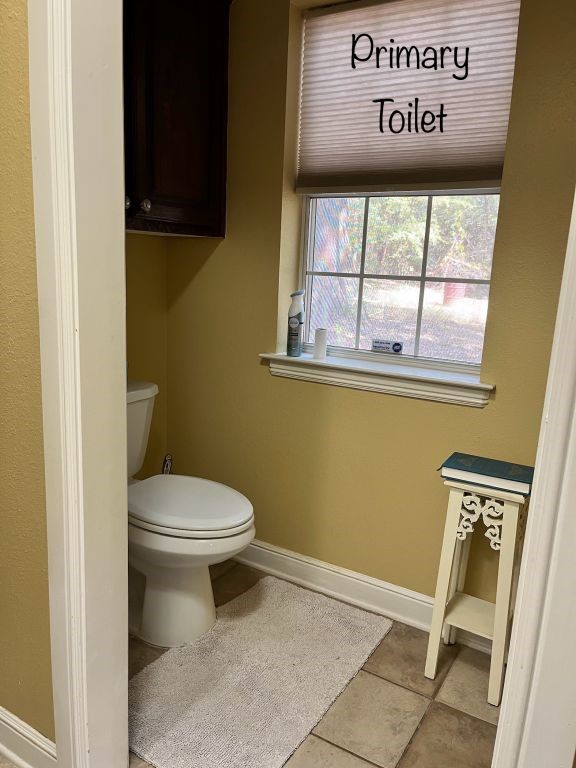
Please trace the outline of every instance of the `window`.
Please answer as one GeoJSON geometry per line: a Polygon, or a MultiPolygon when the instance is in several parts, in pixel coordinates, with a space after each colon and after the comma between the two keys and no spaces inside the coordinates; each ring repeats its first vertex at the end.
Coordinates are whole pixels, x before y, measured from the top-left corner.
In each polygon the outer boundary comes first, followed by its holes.
{"type": "Polygon", "coordinates": [[[400,342],[406,366],[425,359],[478,367],[482,358],[493,249],[512,88],[520,0],[386,0],[382,2],[350,2],[307,11],[304,19],[301,76],[296,190],[307,196],[307,236],[302,275],[307,291],[306,344],[313,344],[315,328],[327,327],[329,346],[336,355],[391,362],[395,353],[382,354],[383,342],[400,342]]]}
{"type": "Polygon", "coordinates": [[[375,341],[401,342],[402,355],[478,365],[481,360],[489,292],[493,248],[499,198],[497,194],[386,195],[308,198],[308,234],[305,258],[305,279],[307,294],[305,341],[313,344],[316,327],[328,328],[328,345],[344,354],[353,350],[371,352],[375,341]]]}
{"type": "Polygon", "coordinates": [[[305,11],[303,18],[299,95],[296,191],[306,197],[306,242],[302,259],[302,286],[306,288],[305,352],[311,352],[316,327],[328,328],[329,356],[288,357],[280,351],[263,354],[273,375],[484,408],[495,386],[481,381],[480,372],[489,295],[493,248],[512,91],[520,0],[377,0],[334,3],[327,0],[326,6],[305,11]],[[400,342],[402,353],[383,352],[384,343],[400,342]]]}

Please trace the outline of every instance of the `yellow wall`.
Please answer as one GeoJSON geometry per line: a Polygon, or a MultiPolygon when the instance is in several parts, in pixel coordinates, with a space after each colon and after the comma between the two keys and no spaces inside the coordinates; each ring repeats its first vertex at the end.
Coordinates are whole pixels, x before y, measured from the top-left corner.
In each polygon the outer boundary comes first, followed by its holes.
{"type": "Polygon", "coordinates": [[[0,611],[0,706],[9,710],[50,738],[54,737],[49,634],[46,530],[40,373],[28,99],[26,0],[0,0],[0,189],[2,193],[2,211],[0,227],[0,611]]]}
{"type": "Polygon", "coordinates": [[[159,390],[155,403],[147,452],[141,476],[149,476],[160,472],[167,449],[167,270],[166,254],[168,242],[166,238],[129,234],[126,239],[127,327],[127,354],[129,378],[151,381],[158,384],[159,390]]]}
{"type": "MultiPolygon", "coordinates": [[[[282,220],[286,86],[289,0],[237,0],[231,7],[229,129],[228,223],[226,240],[176,238],[168,240],[168,441],[178,471],[230,483],[254,500],[259,539],[428,594],[433,595],[447,495],[434,469],[454,449],[529,463],[534,459],[576,170],[576,54],[570,39],[576,11],[572,0],[558,0],[553,13],[537,0],[523,0],[515,87],[494,262],[494,278],[485,347],[484,378],[498,385],[495,400],[482,410],[273,378],[257,354],[275,349],[279,276],[290,272],[290,241],[295,239],[292,196],[284,194],[285,216],[282,220]]],[[[485,540],[476,541],[471,591],[487,597],[493,596],[494,558],[485,540]]]]}

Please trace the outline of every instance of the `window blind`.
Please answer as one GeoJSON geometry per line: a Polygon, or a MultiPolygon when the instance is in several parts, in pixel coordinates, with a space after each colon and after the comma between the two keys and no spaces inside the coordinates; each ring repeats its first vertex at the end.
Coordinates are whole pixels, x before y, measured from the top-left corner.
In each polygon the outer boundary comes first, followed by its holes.
{"type": "Polygon", "coordinates": [[[501,176],[507,132],[514,65],[520,0],[391,0],[379,3],[348,4],[309,12],[304,21],[299,133],[297,188],[302,191],[358,191],[419,188],[437,184],[476,185],[484,181],[497,182],[501,176]]]}

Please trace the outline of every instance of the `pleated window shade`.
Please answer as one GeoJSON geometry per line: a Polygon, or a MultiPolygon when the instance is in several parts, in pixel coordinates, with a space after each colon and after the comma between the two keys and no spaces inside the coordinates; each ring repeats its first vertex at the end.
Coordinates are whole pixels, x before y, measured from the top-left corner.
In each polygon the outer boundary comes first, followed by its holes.
{"type": "MultiPolygon", "coordinates": [[[[391,0],[381,3],[348,4],[309,12],[304,21],[297,188],[301,191],[344,192],[397,189],[416,189],[438,185],[480,186],[485,181],[497,182],[501,176],[506,140],[514,66],[520,0],[391,0]],[[408,114],[417,97],[420,117],[425,109],[437,114],[444,104],[443,133],[437,117],[435,132],[408,132],[408,114]],[[445,52],[444,68],[416,68],[416,48],[421,65],[427,55],[427,67],[432,66],[434,48],[439,56],[441,46],[452,48],[445,52]],[[404,114],[405,130],[394,134],[389,128],[388,117],[394,108],[404,114]],[[352,35],[370,35],[374,46],[370,60],[370,38],[364,37],[357,42],[356,55],[368,60],[351,67],[352,35]],[[384,132],[380,132],[380,104],[373,101],[386,98],[395,100],[385,104],[382,123],[384,132]],[[396,47],[411,48],[409,68],[405,51],[396,59],[396,47]],[[380,68],[376,68],[376,47],[386,47],[380,53],[380,68]],[[467,75],[464,60],[466,47],[469,51],[467,75]],[[459,67],[455,63],[453,50],[457,46],[459,67]]],[[[392,123],[394,130],[401,128],[402,118],[397,114],[392,123]]]]}

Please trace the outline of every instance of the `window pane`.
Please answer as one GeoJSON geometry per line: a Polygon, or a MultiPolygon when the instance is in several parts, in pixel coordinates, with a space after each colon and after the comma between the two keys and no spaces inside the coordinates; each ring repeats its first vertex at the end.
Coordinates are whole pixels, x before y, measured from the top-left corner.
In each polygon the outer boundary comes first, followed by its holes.
{"type": "Polygon", "coordinates": [[[361,258],[365,201],[364,198],[319,198],[316,202],[316,212],[314,234],[312,269],[316,271],[345,272],[355,273],[359,271],[361,258]]]}
{"type": "Polygon", "coordinates": [[[409,197],[374,197],[370,199],[368,221],[365,272],[370,274],[421,275],[428,198],[421,196],[409,197]]]}
{"type": "Polygon", "coordinates": [[[490,279],[495,231],[498,211],[499,195],[483,195],[438,196],[433,199],[427,266],[427,276],[490,279]]]}
{"type": "Polygon", "coordinates": [[[327,344],[346,347],[355,347],[359,282],[357,278],[314,276],[311,281],[311,307],[308,342],[313,342],[316,328],[327,328],[327,344]]]}
{"type": "Polygon", "coordinates": [[[403,354],[414,354],[414,343],[416,327],[420,283],[416,281],[386,280],[379,279],[366,279],[364,283],[362,305],[360,344],[360,348],[371,350],[373,339],[378,339],[403,342],[403,354]]]}
{"type": "Polygon", "coordinates": [[[419,353],[421,356],[479,364],[481,360],[488,303],[489,285],[458,283],[427,283],[424,294],[419,353]]]}

